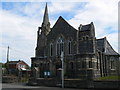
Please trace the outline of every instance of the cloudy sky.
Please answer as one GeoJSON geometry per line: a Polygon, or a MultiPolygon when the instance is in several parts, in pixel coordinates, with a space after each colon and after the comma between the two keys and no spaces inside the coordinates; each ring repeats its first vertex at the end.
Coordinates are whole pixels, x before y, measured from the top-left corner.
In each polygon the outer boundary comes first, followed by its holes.
{"type": "MultiPolygon", "coordinates": [[[[1,56],[2,62],[6,62],[6,55],[8,45],[10,48],[10,58],[8,58],[12,61],[17,60],[22,60],[26,61],[30,66],[31,62],[30,58],[34,56],[37,38],[37,30],[39,25],[40,27],[43,19],[43,15],[45,7],[45,2],[0,2],[0,12],[0,33],[1,35],[0,40],[2,40],[0,44],[1,56]]],[[[62,1],[54,2],[56,1],[48,2],[48,7],[49,15],[51,26],[52,27],[60,15],[74,27],[77,29],[80,24],[84,24],[83,25],[91,23],[89,22],[94,22],[95,28],[96,37],[99,38],[107,37],[107,39],[116,51],[118,51],[118,1],[120,0],[84,0],[84,2],[79,0],[75,0],[74,2],[67,1],[61,2],[62,1]]]]}

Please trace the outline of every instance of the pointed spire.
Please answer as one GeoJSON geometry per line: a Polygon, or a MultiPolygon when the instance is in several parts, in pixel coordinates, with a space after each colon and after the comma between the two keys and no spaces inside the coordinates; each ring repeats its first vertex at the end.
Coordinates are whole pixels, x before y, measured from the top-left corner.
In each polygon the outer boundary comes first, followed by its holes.
{"type": "Polygon", "coordinates": [[[41,34],[43,35],[47,35],[50,31],[50,25],[48,13],[47,3],[46,2],[45,10],[44,14],[43,21],[41,28],[41,34]]]}
{"type": "Polygon", "coordinates": [[[48,11],[47,4],[46,2],[45,12],[44,13],[43,24],[46,25],[49,23],[48,11]]]}

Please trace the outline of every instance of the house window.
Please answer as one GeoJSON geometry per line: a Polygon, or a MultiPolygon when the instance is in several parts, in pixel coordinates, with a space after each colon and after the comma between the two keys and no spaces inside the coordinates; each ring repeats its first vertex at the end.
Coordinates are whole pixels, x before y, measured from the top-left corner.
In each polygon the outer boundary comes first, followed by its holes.
{"type": "Polygon", "coordinates": [[[64,39],[61,37],[59,37],[57,41],[57,46],[56,44],[57,48],[56,46],[57,50],[56,48],[57,52],[56,50],[57,53],[55,54],[60,55],[61,55],[61,52],[64,52],[64,39]]]}
{"type": "Polygon", "coordinates": [[[68,54],[71,54],[71,41],[68,41],[68,54]]]}
{"type": "Polygon", "coordinates": [[[50,43],[50,56],[53,56],[53,45],[54,44],[50,43]]]}

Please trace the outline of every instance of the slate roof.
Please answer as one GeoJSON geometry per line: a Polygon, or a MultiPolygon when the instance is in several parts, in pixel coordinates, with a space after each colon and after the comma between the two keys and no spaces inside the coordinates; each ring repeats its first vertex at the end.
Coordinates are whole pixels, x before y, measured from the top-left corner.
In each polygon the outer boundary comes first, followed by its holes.
{"type": "Polygon", "coordinates": [[[103,52],[104,52],[104,38],[100,39],[97,39],[97,49],[98,49],[103,52]]]}
{"type": "Polygon", "coordinates": [[[9,61],[8,64],[16,64],[20,62],[22,62],[26,64],[27,66],[28,64],[27,63],[21,60],[17,60],[19,61],[9,61]]]}
{"type": "Polygon", "coordinates": [[[112,47],[108,41],[107,42],[106,38],[100,38],[102,39],[97,39],[97,49],[103,52],[107,55],[119,55],[112,47]]]}
{"type": "Polygon", "coordinates": [[[90,30],[91,26],[91,24],[86,24],[88,25],[82,25],[81,31],[85,31],[90,30]]]}
{"type": "Polygon", "coordinates": [[[21,61],[10,61],[7,63],[12,64],[16,64],[20,62],[21,61]]]}
{"type": "Polygon", "coordinates": [[[77,30],[73,27],[66,21],[60,16],[53,27],[52,29],[51,27],[51,30],[47,37],[48,37],[49,40],[54,39],[55,39],[56,36],[57,38],[57,35],[62,34],[67,37],[73,37],[75,39],[76,38],[76,34],[77,30]],[[69,33],[68,34],[68,32],[69,32],[69,33]],[[53,36],[54,34],[54,37],[53,36]]]}

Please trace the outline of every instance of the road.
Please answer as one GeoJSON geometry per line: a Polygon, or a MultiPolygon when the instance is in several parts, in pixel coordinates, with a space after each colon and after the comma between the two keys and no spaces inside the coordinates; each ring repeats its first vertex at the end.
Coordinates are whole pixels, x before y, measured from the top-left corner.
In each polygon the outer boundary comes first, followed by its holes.
{"type": "MultiPolygon", "coordinates": [[[[55,87],[51,87],[37,86],[28,86],[24,84],[19,83],[5,84],[6,83],[2,84],[2,90],[86,90],[84,89],[75,89],[65,88],[55,87]]],[[[87,90],[88,90],[88,89],[87,88],[87,90]]]]}

